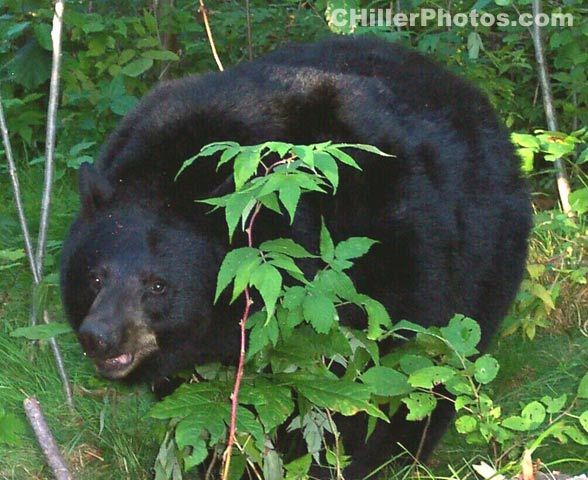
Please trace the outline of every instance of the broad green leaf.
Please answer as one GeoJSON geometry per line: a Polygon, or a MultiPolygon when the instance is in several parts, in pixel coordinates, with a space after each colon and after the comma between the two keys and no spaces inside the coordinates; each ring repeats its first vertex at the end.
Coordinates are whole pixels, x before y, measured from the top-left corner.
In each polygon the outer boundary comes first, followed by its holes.
{"type": "Polygon", "coordinates": [[[400,360],[400,368],[407,374],[411,374],[416,371],[433,366],[433,362],[430,358],[417,355],[408,354],[402,356],[400,360]]]}
{"type": "Polygon", "coordinates": [[[313,169],[315,164],[314,161],[314,152],[312,147],[306,146],[296,146],[292,148],[292,152],[296,155],[301,159],[303,163],[313,169]]]}
{"type": "Polygon", "coordinates": [[[574,425],[568,425],[564,427],[563,433],[576,443],[584,446],[588,445],[588,437],[580,430],[574,425]]]}
{"type": "Polygon", "coordinates": [[[276,252],[284,254],[294,258],[310,258],[314,256],[305,249],[305,248],[288,238],[280,238],[263,242],[259,247],[260,250],[266,252],[276,252]]]}
{"type": "Polygon", "coordinates": [[[410,374],[408,381],[413,387],[430,389],[439,384],[446,382],[454,376],[456,372],[453,368],[445,366],[433,366],[431,367],[427,367],[416,371],[410,374]]]}
{"type": "Polygon", "coordinates": [[[381,326],[391,327],[391,320],[383,304],[373,299],[366,299],[363,303],[368,316],[368,338],[371,340],[376,340],[381,336],[382,332],[381,326]]]}
{"type": "Polygon", "coordinates": [[[234,176],[235,188],[237,191],[241,189],[247,180],[249,180],[257,171],[260,161],[260,152],[256,149],[246,149],[248,150],[243,150],[235,157],[234,164],[234,176]]]}
{"type": "Polygon", "coordinates": [[[546,418],[546,409],[540,402],[536,401],[532,401],[524,407],[520,416],[529,420],[531,429],[538,427],[546,418]]]}
{"type": "Polygon", "coordinates": [[[458,432],[462,434],[467,434],[473,432],[476,428],[478,423],[475,417],[469,415],[465,415],[460,417],[455,421],[455,425],[458,432]]]}
{"type": "Polygon", "coordinates": [[[301,457],[296,459],[285,465],[286,472],[287,472],[285,480],[308,480],[308,474],[312,461],[312,454],[306,454],[301,457]]]}
{"type": "Polygon", "coordinates": [[[579,418],[579,422],[586,432],[588,432],[588,409],[581,414],[579,418]]]}
{"type": "Polygon", "coordinates": [[[239,267],[243,264],[254,258],[259,256],[259,250],[248,247],[242,247],[228,252],[223,261],[219,270],[217,280],[217,284],[215,296],[215,302],[217,301],[220,295],[231,282],[235,276],[239,267]]]}
{"type": "Polygon", "coordinates": [[[319,293],[312,293],[307,295],[303,302],[303,311],[305,319],[309,322],[318,333],[326,333],[330,330],[334,323],[336,314],[336,310],[332,300],[325,296],[319,293]]]}
{"type": "Polygon", "coordinates": [[[129,63],[122,68],[121,72],[125,75],[132,77],[136,77],[148,70],[153,66],[153,60],[149,58],[140,58],[129,63]]]}
{"type": "Polygon", "coordinates": [[[300,286],[288,287],[283,297],[283,304],[284,308],[291,310],[301,306],[304,300],[306,295],[306,290],[300,286]]]}
{"type": "Polygon", "coordinates": [[[303,274],[302,270],[296,265],[292,258],[286,255],[277,253],[273,253],[267,256],[269,257],[268,263],[276,267],[280,268],[289,272],[295,272],[293,273],[303,274]]]}
{"type": "Polygon", "coordinates": [[[242,215],[248,210],[250,211],[254,203],[253,195],[249,192],[237,192],[226,196],[225,217],[228,229],[230,239],[231,239],[242,215]]]}
{"type": "Polygon", "coordinates": [[[374,393],[381,396],[390,396],[403,395],[412,391],[414,389],[408,384],[407,376],[389,367],[375,366],[366,371],[361,377],[362,381],[367,384],[374,393]]]}
{"type": "Polygon", "coordinates": [[[466,356],[476,353],[476,347],[481,338],[481,330],[478,324],[470,318],[460,315],[455,315],[449,322],[448,326],[440,329],[442,336],[449,342],[451,346],[458,354],[466,356]]]}
{"type": "Polygon", "coordinates": [[[248,285],[253,271],[260,266],[262,262],[262,258],[258,255],[244,260],[238,267],[234,279],[233,290],[231,300],[232,304],[243,292],[248,285]]]}
{"type": "Polygon", "coordinates": [[[377,241],[371,239],[366,237],[351,237],[339,243],[338,244],[335,249],[335,257],[339,259],[344,259],[344,260],[356,258],[364,256],[377,241]]]}
{"type": "Polygon", "coordinates": [[[306,380],[298,380],[293,384],[297,390],[312,403],[320,407],[327,408],[338,412],[346,416],[354,415],[360,411],[364,411],[368,414],[384,420],[389,421],[383,412],[369,402],[371,391],[368,386],[353,382],[340,380],[332,380],[325,377],[317,377],[306,380]]]}
{"type": "Polygon", "coordinates": [[[522,432],[530,430],[531,423],[530,419],[519,416],[510,416],[503,420],[501,424],[502,426],[511,430],[520,431],[522,432]]]}
{"type": "Polygon", "coordinates": [[[409,411],[406,417],[408,421],[417,421],[423,419],[433,412],[437,404],[437,400],[432,394],[416,392],[411,394],[407,397],[402,399],[402,401],[407,407],[409,411]]]}
{"type": "Polygon", "coordinates": [[[357,163],[352,157],[335,146],[332,146],[325,149],[326,153],[327,152],[341,162],[354,168],[361,170],[360,166],[357,163]]]}
{"type": "Polygon", "coordinates": [[[23,337],[30,340],[45,340],[66,333],[72,332],[71,326],[65,323],[51,322],[53,323],[17,328],[10,333],[10,336],[15,337],[23,337]]]}
{"type": "Polygon", "coordinates": [[[494,380],[499,370],[499,365],[495,358],[489,355],[484,355],[476,360],[474,365],[475,369],[474,376],[477,381],[482,384],[487,384],[494,380]]]}
{"type": "Polygon", "coordinates": [[[554,398],[547,396],[542,397],[541,400],[545,405],[548,413],[557,413],[563,409],[567,401],[567,395],[563,393],[560,397],[554,398]]]}
{"type": "Polygon", "coordinates": [[[250,282],[259,292],[264,302],[266,309],[267,317],[268,321],[274,312],[277,300],[281,291],[282,283],[282,277],[279,271],[273,266],[268,263],[264,263],[255,269],[252,273],[250,278],[250,282]]]}

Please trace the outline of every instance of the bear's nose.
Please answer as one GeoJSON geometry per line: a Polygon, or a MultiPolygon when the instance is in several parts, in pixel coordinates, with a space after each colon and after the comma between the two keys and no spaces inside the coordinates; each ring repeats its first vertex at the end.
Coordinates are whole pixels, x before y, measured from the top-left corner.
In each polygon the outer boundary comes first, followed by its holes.
{"type": "Polygon", "coordinates": [[[105,325],[99,322],[84,322],[78,332],[79,338],[85,353],[91,357],[102,357],[109,353],[112,349],[113,341],[112,334],[105,325]]]}

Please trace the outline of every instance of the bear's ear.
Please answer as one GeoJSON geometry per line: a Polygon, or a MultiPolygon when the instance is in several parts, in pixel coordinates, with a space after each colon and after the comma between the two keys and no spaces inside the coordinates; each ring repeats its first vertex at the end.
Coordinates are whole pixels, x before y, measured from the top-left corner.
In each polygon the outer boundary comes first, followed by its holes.
{"type": "Polygon", "coordinates": [[[83,163],[80,167],[78,173],[78,183],[79,193],[81,201],[83,214],[90,214],[94,212],[99,208],[110,200],[115,191],[106,178],[99,174],[94,165],[87,163],[83,163]]]}

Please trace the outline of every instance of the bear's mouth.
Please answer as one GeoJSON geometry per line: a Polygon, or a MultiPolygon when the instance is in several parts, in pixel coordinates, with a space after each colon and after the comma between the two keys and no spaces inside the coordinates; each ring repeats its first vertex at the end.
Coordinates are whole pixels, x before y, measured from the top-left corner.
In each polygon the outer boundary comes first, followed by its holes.
{"type": "Polygon", "coordinates": [[[108,378],[119,378],[123,377],[133,369],[136,363],[136,356],[132,353],[124,353],[114,357],[103,359],[95,359],[94,362],[97,369],[102,375],[108,378]]]}

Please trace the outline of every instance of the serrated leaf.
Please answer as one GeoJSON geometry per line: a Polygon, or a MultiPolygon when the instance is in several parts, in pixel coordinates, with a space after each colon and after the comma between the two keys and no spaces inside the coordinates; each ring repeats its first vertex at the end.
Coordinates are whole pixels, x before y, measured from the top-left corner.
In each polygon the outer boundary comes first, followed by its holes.
{"type": "Polygon", "coordinates": [[[424,388],[429,389],[439,384],[446,382],[454,376],[455,376],[456,372],[453,368],[445,366],[432,366],[417,370],[409,375],[408,381],[410,385],[416,388],[424,388]]]}
{"type": "Polygon", "coordinates": [[[268,263],[276,267],[280,268],[289,272],[297,273],[302,275],[304,273],[300,269],[295,263],[292,258],[286,255],[281,254],[277,253],[272,253],[269,257],[268,263]]]}
{"type": "Polygon", "coordinates": [[[311,168],[314,168],[314,152],[312,147],[308,146],[293,146],[292,151],[295,155],[299,157],[303,164],[307,165],[311,168]]]}
{"type": "Polygon", "coordinates": [[[320,254],[322,259],[327,263],[329,263],[333,260],[334,256],[335,249],[333,241],[324,221],[323,218],[321,222],[320,239],[320,254]]]}
{"type": "Polygon", "coordinates": [[[263,242],[259,247],[259,249],[265,252],[276,252],[284,254],[294,258],[310,258],[315,256],[311,254],[303,247],[289,238],[280,238],[276,239],[263,242]]]}
{"type": "Polygon", "coordinates": [[[234,160],[234,175],[235,189],[240,190],[243,186],[257,171],[260,161],[260,152],[256,149],[247,149],[238,153],[234,160]]]}
{"type": "Polygon", "coordinates": [[[371,340],[378,340],[382,333],[382,326],[389,327],[391,326],[391,320],[387,311],[383,304],[373,299],[365,299],[363,303],[368,316],[368,338],[371,340]]]}
{"type": "Polygon", "coordinates": [[[289,215],[290,219],[290,224],[293,223],[296,211],[301,194],[301,190],[297,183],[291,179],[285,179],[278,191],[278,196],[280,200],[284,206],[289,215]]]}
{"type": "Polygon", "coordinates": [[[369,369],[361,376],[362,381],[367,384],[376,395],[385,396],[392,396],[403,395],[412,391],[413,389],[408,382],[407,376],[389,367],[377,366],[369,369]]]}
{"type": "Polygon", "coordinates": [[[342,163],[343,163],[359,170],[361,170],[361,168],[357,163],[352,157],[335,146],[332,146],[325,149],[325,151],[329,153],[332,157],[334,157],[342,163]]]}
{"type": "Polygon", "coordinates": [[[313,327],[318,333],[326,333],[330,330],[334,323],[336,314],[336,310],[332,300],[325,296],[319,293],[313,293],[308,295],[307,295],[303,302],[303,313],[305,318],[313,327]]]}
{"type": "Polygon", "coordinates": [[[220,295],[231,282],[235,276],[238,269],[242,264],[247,262],[252,259],[259,256],[259,250],[248,247],[243,247],[231,251],[227,253],[220,267],[217,279],[217,283],[214,302],[216,303],[220,295]]]}
{"type": "Polygon", "coordinates": [[[336,193],[339,183],[339,172],[337,162],[328,154],[324,152],[318,151],[314,155],[315,168],[317,168],[327,179],[331,184],[333,188],[333,193],[336,193]]]}
{"type": "Polygon", "coordinates": [[[274,312],[277,300],[281,291],[282,283],[282,277],[279,271],[273,266],[268,263],[264,263],[255,269],[252,273],[250,278],[250,282],[259,292],[264,302],[266,309],[267,317],[268,321],[274,312]]]}
{"type": "Polygon", "coordinates": [[[389,421],[387,417],[375,406],[368,402],[371,395],[370,389],[365,385],[353,382],[341,380],[332,380],[321,377],[317,377],[307,380],[297,380],[294,385],[297,390],[312,403],[320,407],[327,408],[338,412],[346,416],[351,416],[360,411],[364,411],[369,415],[389,421]]]}
{"type": "Polygon", "coordinates": [[[339,243],[338,244],[335,249],[335,256],[336,258],[345,260],[362,257],[366,254],[377,241],[371,239],[366,237],[351,237],[339,243]]]}
{"type": "Polygon", "coordinates": [[[496,378],[497,374],[499,370],[499,365],[495,358],[489,355],[484,355],[477,359],[474,364],[475,371],[474,376],[477,381],[482,384],[487,384],[496,378]]]}
{"type": "Polygon", "coordinates": [[[238,298],[248,285],[253,271],[261,265],[262,261],[261,256],[257,256],[244,260],[238,267],[234,279],[233,290],[231,300],[231,304],[238,298]]]}

